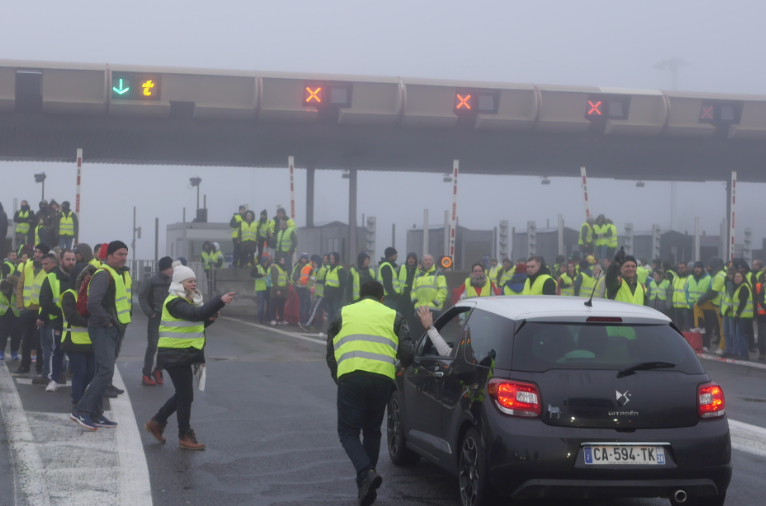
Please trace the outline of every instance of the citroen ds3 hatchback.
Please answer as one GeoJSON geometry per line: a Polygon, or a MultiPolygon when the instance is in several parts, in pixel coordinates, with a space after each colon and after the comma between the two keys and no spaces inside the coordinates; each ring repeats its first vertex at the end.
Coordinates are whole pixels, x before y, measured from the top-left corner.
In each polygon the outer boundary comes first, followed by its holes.
{"type": "Polygon", "coordinates": [[[394,465],[409,465],[424,457],[457,476],[462,504],[468,506],[491,504],[494,497],[539,498],[664,497],[675,505],[723,505],[731,476],[731,446],[723,390],[711,381],[693,351],[667,317],[649,308],[599,299],[588,308],[581,297],[488,297],[463,301],[443,314],[435,325],[452,349],[450,356],[439,356],[427,335],[421,338],[414,364],[397,370],[396,391],[389,402],[387,415],[388,451],[394,465]]]}

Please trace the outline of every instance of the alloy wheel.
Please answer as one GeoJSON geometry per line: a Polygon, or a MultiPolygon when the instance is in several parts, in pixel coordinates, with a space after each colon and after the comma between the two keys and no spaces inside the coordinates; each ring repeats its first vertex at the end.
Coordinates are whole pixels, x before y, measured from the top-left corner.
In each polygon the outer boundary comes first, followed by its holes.
{"type": "Polygon", "coordinates": [[[400,437],[401,429],[401,413],[398,401],[396,398],[392,398],[390,402],[387,414],[387,438],[390,455],[396,455],[401,444],[400,437]]]}
{"type": "Polygon", "coordinates": [[[464,506],[473,506],[477,502],[479,487],[478,452],[477,444],[473,437],[469,435],[464,441],[461,449],[460,468],[460,485],[461,501],[464,506]]]}

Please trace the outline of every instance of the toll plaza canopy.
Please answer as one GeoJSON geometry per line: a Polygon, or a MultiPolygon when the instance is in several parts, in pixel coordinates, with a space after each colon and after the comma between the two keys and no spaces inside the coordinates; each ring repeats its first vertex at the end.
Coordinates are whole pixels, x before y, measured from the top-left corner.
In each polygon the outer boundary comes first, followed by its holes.
{"type": "Polygon", "coordinates": [[[285,166],[288,154],[295,157],[296,165],[321,169],[354,169],[450,172],[453,159],[459,159],[462,173],[514,175],[577,175],[579,166],[587,166],[589,176],[652,180],[728,180],[733,169],[743,181],[766,181],[766,96],[677,92],[668,91],[380,77],[372,77],[0,60],[0,160],[74,162],[77,147],[83,149],[86,162],[106,163],[268,167],[285,166]]]}

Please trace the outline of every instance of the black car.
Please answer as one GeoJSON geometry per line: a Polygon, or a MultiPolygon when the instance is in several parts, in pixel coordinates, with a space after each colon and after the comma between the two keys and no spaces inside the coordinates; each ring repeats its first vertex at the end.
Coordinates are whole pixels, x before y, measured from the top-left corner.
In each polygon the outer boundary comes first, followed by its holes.
{"type": "Polygon", "coordinates": [[[587,308],[579,297],[476,297],[459,303],[442,315],[434,325],[452,349],[450,356],[439,356],[427,334],[420,340],[414,364],[397,370],[396,390],[389,403],[387,415],[388,449],[394,465],[411,465],[425,458],[457,476],[463,506],[491,504],[494,496],[517,498],[572,498],[665,497],[674,505],[723,505],[732,473],[730,436],[722,389],[711,381],[692,349],[665,315],[648,308],[600,299],[587,308]]]}

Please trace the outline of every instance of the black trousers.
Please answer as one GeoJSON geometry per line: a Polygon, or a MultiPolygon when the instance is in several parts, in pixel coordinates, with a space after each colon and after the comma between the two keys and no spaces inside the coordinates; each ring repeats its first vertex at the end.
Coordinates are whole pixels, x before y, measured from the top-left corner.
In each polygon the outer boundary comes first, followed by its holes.
{"type": "Polygon", "coordinates": [[[174,395],[162,406],[154,418],[158,423],[163,424],[167,423],[168,418],[175,412],[177,415],[179,439],[183,437],[190,428],[191,407],[193,400],[193,373],[191,364],[183,366],[168,367],[166,370],[172,381],[175,391],[174,395]]]}
{"type": "Polygon", "coordinates": [[[341,379],[338,385],[337,394],[338,424],[337,428],[340,441],[352,463],[357,474],[357,480],[366,472],[376,467],[379,455],[381,436],[381,428],[387,404],[394,390],[394,384],[389,378],[371,375],[360,375],[341,379]],[[363,441],[359,440],[360,432],[363,436],[363,441]]]}
{"type": "Polygon", "coordinates": [[[18,317],[14,315],[11,309],[8,309],[5,315],[0,316],[0,351],[5,351],[7,345],[8,337],[10,337],[11,341],[10,352],[18,352],[21,341],[21,329],[18,317]]]}
{"type": "Polygon", "coordinates": [[[241,243],[237,239],[233,239],[233,249],[232,260],[233,258],[232,264],[235,268],[239,266],[239,262],[241,255],[241,243]]]}
{"type": "Polygon", "coordinates": [[[154,318],[149,318],[147,325],[147,346],[145,356],[143,371],[143,375],[147,376],[151,376],[153,370],[161,370],[160,364],[157,364],[156,369],[152,369],[155,363],[155,356],[157,352],[157,348],[159,337],[159,328],[161,320],[161,314],[158,313],[154,318]]]}
{"type": "Polygon", "coordinates": [[[19,325],[21,329],[22,339],[22,358],[20,367],[26,369],[31,368],[31,353],[34,348],[37,356],[35,368],[38,375],[42,373],[43,363],[43,356],[42,345],[40,337],[40,329],[36,326],[36,322],[38,314],[37,310],[22,310],[19,319],[19,325]]]}

